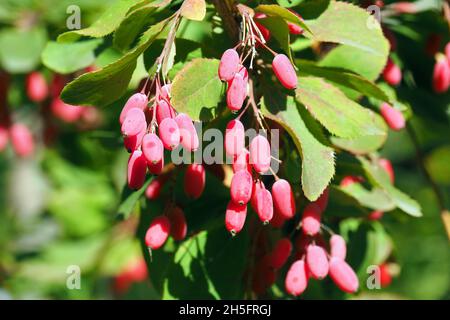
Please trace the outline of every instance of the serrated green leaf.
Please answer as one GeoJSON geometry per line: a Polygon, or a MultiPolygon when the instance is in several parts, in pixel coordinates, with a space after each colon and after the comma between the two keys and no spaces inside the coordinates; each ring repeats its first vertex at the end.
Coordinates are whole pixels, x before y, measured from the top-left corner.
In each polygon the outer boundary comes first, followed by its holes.
{"type": "Polygon", "coordinates": [[[278,17],[269,17],[258,19],[258,23],[260,23],[269,29],[274,39],[278,42],[280,46],[289,57],[292,61],[292,56],[290,48],[290,38],[289,29],[287,24],[283,18],[278,17]]]}
{"type": "Polygon", "coordinates": [[[360,183],[354,183],[344,187],[339,187],[342,191],[354,198],[363,206],[374,210],[389,211],[394,209],[395,205],[392,200],[386,192],[382,189],[378,188],[374,188],[370,190],[365,189],[360,183]]]}
{"type": "Polygon", "coordinates": [[[277,16],[289,22],[293,23],[301,27],[305,30],[311,33],[313,32],[305,22],[296,15],[287,9],[282,7],[278,5],[260,5],[254,9],[258,12],[259,12],[267,14],[269,16],[277,16]]]}
{"type": "Polygon", "coordinates": [[[66,103],[74,105],[91,105],[98,106],[107,105],[113,102],[122,96],[126,89],[136,66],[136,61],[139,55],[147,49],[153,41],[162,31],[167,23],[167,19],[153,26],[142,35],[140,43],[136,48],[126,54],[120,59],[99,70],[85,74],[77,78],[66,86],[62,92],[61,97],[66,103]]]}
{"type": "Polygon", "coordinates": [[[331,133],[337,136],[345,138],[355,138],[370,135],[384,135],[383,129],[379,127],[375,121],[375,116],[374,112],[361,106],[348,98],[338,89],[329,83],[320,78],[312,77],[300,77],[296,91],[296,99],[305,106],[308,111],[331,133]]]}
{"type": "Polygon", "coordinates": [[[172,93],[171,101],[174,107],[179,112],[187,113],[193,120],[200,120],[204,121],[211,120],[213,108],[217,107],[218,103],[223,99],[223,85],[218,76],[219,61],[215,59],[208,59],[200,58],[193,60],[184,66],[184,67],[175,77],[172,84],[171,95],[172,93]]]}
{"type": "Polygon", "coordinates": [[[91,40],[74,43],[68,43],[48,42],[47,45],[42,53],[42,60],[44,65],[58,73],[65,74],[71,73],[84,68],[90,65],[94,62],[95,58],[94,50],[103,42],[100,38],[91,40]]]}
{"type": "Polygon", "coordinates": [[[334,162],[334,152],[332,148],[324,145],[314,136],[306,125],[299,108],[292,97],[285,97],[284,101],[282,97],[272,94],[266,95],[262,103],[262,111],[264,116],[282,125],[293,139],[302,158],[302,186],[305,196],[311,201],[315,201],[323,192],[330,182],[335,173],[334,162]]]}

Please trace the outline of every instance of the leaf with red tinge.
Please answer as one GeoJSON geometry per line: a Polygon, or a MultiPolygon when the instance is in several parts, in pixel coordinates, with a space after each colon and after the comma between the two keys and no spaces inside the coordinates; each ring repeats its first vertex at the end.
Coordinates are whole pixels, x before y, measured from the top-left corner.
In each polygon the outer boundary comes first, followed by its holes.
{"type": "Polygon", "coordinates": [[[204,19],[206,12],[206,7],[205,0],[185,0],[181,8],[181,15],[186,18],[192,20],[198,21],[202,21],[204,19]]]}

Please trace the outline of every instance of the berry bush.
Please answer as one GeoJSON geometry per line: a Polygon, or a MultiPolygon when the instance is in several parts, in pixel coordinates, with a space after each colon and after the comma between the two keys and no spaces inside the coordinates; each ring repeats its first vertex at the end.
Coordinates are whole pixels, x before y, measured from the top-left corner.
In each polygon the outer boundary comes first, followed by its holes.
{"type": "Polygon", "coordinates": [[[305,0],[127,0],[93,1],[47,0],[32,4],[24,0],[3,0],[0,9],[0,298],[277,299],[448,299],[450,295],[449,207],[450,169],[450,7],[446,1],[421,0],[409,2],[305,0]]]}

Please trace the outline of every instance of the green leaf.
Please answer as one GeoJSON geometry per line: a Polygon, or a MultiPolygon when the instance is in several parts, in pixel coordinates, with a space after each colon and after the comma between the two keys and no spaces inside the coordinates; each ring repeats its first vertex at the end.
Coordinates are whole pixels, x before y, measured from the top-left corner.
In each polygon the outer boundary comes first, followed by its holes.
{"type": "Polygon", "coordinates": [[[269,16],[277,16],[287,21],[285,22],[290,22],[295,24],[301,27],[305,30],[311,33],[313,32],[305,22],[296,15],[287,9],[282,7],[278,5],[260,5],[254,9],[258,12],[264,13],[269,16]]]}
{"type": "Polygon", "coordinates": [[[448,186],[450,185],[450,165],[449,167],[450,159],[450,146],[447,145],[434,150],[427,156],[425,160],[425,164],[427,169],[434,181],[440,184],[448,186]]]}
{"type": "Polygon", "coordinates": [[[301,114],[300,107],[296,105],[295,100],[291,97],[284,97],[275,93],[264,96],[262,104],[262,111],[264,116],[282,125],[292,138],[302,158],[302,186],[305,196],[311,201],[315,201],[323,192],[330,182],[335,173],[334,162],[334,153],[333,149],[322,144],[311,132],[305,123],[308,116],[306,113],[301,114]]]}
{"type": "Polygon", "coordinates": [[[17,29],[9,28],[0,31],[0,64],[2,68],[11,73],[26,73],[36,69],[40,62],[40,56],[47,40],[46,30],[39,28],[32,29],[28,31],[22,31],[17,29]]]}
{"type": "Polygon", "coordinates": [[[171,101],[178,112],[182,112],[187,114],[194,120],[208,121],[213,117],[211,109],[216,107],[223,97],[223,85],[218,76],[218,71],[219,61],[215,59],[209,59],[199,58],[191,61],[177,74],[173,81],[171,93],[172,95],[171,101]]]}
{"type": "Polygon", "coordinates": [[[375,188],[370,191],[366,189],[359,183],[354,183],[344,187],[340,187],[339,189],[357,200],[362,206],[375,210],[388,211],[392,210],[396,207],[394,203],[387,193],[383,189],[375,188]]]}
{"type": "Polygon", "coordinates": [[[270,30],[273,37],[279,44],[280,46],[289,57],[292,61],[292,56],[290,48],[290,38],[289,29],[287,24],[284,19],[275,16],[273,17],[267,17],[262,19],[258,19],[258,22],[265,26],[270,30]]]}
{"type": "Polygon", "coordinates": [[[94,50],[102,43],[103,40],[97,39],[73,43],[68,43],[48,42],[47,45],[42,53],[42,61],[45,66],[61,74],[68,74],[84,68],[90,65],[94,62],[95,58],[94,50]]]}
{"type": "Polygon", "coordinates": [[[196,21],[200,21],[204,19],[206,12],[206,5],[205,0],[185,0],[182,5],[180,11],[181,9],[181,15],[186,18],[192,20],[196,21]]]}
{"type": "Polygon", "coordinates": [[[303,104],[312,115],[331,133],[340,137],[347,138],[353,138],[370,135],[380,135],[384,134],[383,128],[380,128],[375,121],[374,112],[361,106],[348,98],[338,89],[329,83],[320,78],[312,77],[300,77],[296,94],[296,99],[303,104]]]}
{"type": "Polygon", "coordinates": [[[153,179],[149,178],[145,183],[141,189],[137,190],[131,190],[125,185],[122,191],[121,199],[119,207],[117,211],[117,215],[119,218],[124,220],[128,218],[133,211],[138,201],[144,193],[146,189],[153,179]]]}
{"type": "Polygon", "coordinates": [[[385,190],[397,207],[406,213],[417,218],[422,216],[421,208],[419,204],[414,200],[407,195],[402,192],[394,187],[390,182],[389,177],[385,170],[377,163],[374,161],[370,161],[363,157],[359,155],[358,159],[362,164],[367,176],[374,185],[379,187],[385,190]]]}
{"type": "Polygon", "coordinates": [[[90,73],[84,74],[77,78],[66,86],[62,92],[61,97],[66,103],[74,105],[92,105],[96,106],[107,105],[121,97],[126,90],[136,65],[136,61],[139,55],[147,49],[153,41],[162,31],[167,23],[167,19],[153,26],[142,35],[140,43],[136,48],[126,54],[120,59],[99,70],[90,73]]]}
{"type": "Polygon", "coordinates": [[[91,26],[83,29],[66,32],[58,36],[58,42],[74,42],[82,36],[92,37],[97,38],[103,37],[113,32],[120,24],[125,17],[127,13],[132,6],[136,4],[136,0],[117,0],[114,4],[109,7],[91,26]]]}

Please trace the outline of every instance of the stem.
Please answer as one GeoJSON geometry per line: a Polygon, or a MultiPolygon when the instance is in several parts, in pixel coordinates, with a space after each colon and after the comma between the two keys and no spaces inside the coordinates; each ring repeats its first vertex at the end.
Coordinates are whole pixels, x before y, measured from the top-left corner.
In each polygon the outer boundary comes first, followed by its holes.
{"type": "Polygon", "coordinates": [[[223,21],[224,27],[226,31],[232,40],[236,42],[239,41],[239,26],[235,18],[236,7],[235,0],[211,0],[223,21]]]}

